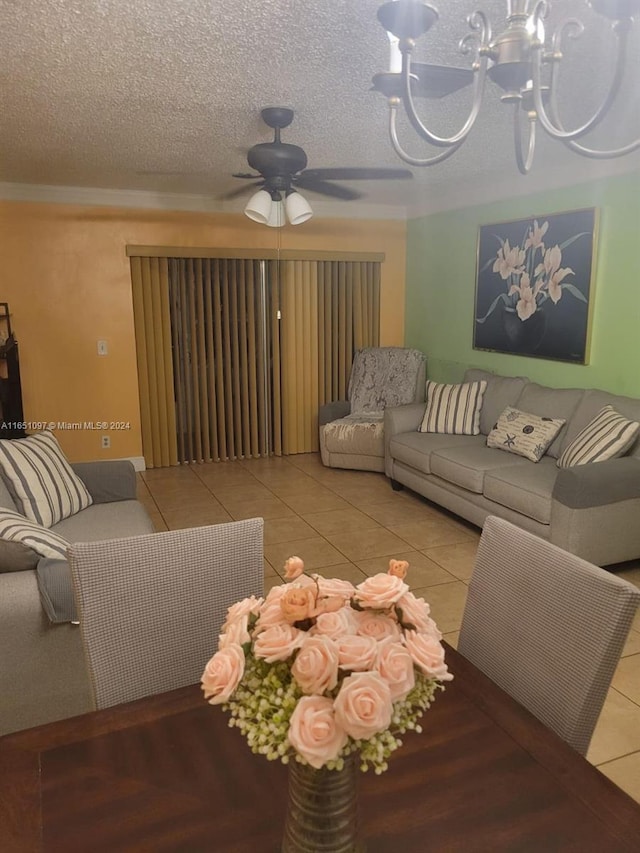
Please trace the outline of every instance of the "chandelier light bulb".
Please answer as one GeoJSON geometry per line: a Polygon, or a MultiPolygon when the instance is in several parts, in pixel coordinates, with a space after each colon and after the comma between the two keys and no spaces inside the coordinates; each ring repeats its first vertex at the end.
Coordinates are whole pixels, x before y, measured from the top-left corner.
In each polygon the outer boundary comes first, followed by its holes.
{"type": "Polygon", "coordinates": [[[261,224],[267,224],[270,216],[273,202],[270,193],[263,189],[254,194],[249,200],[244,210],[245,215],[249,218],[261,224]]]}
{"type": "Polygon", "coordinates": [[[313,216],[313,211],[309,204],[299,192],[293,191],[287,195],[285,203],[287,217],[291,225],[298,225],[304,223],[313,216]]]}

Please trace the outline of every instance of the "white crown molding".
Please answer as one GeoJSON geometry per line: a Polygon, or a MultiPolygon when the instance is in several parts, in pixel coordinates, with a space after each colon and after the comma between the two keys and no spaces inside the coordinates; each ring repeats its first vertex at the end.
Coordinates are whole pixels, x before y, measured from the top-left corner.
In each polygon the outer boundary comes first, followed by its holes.
{"type": "MultiPolygon", "coordinates": [[[[216,213],[242,213],[243,207],[241,202],[230,203],[217,201],[209,196],[196,194],[161,193],[148,191],[13,183],[0,182],[0,199],[14,201],[95,206],[111,206],[129,208],[216,213]]],[[[403,220],[407,219],[407,207],[365,203],[340,203],[314,200],[312,205],[315,214],[319,216],[352,219],[380,219],[403,220]]]]}
{"type": "Polygon", "coordinates": [[[597,181],[603,179],[640,171],[640,154],[634,154],[621,159],[604,161],[589,160],[580,158],[570,165],[524,176],[517,172],[508,176],[508,180],[496,180],[495,174],[469,184],[451,186],[446,193],[434,193],[420,203],[409,208],[408,218],[413,219],[438,213],[484,205],[516,198],[597,181]]]}

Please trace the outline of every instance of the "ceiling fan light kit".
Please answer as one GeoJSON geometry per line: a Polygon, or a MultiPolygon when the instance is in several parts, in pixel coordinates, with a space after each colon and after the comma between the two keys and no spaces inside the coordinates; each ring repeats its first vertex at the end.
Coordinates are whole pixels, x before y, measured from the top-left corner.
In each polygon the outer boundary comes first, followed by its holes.
{"type": "MultiPolygon", "coordinates": [[[[281,129],[291,124],[294,114],[292,109],[284,107],[267,107],[260,112],[266,124],[274,130],[274,142],[256,144],[248,151],[247,160],[254,173],[235,173],[233,177],[254,182],[260,189],[252,195],[244,209],[245,214],[254,221],[273,227],[283,227],[286,221],[293,225],[299,225],[309,220],[314,214],[309,202],[298,192],[300,188],[343,200],[352,200],[361,198],[363,194],[334,181],[409,179],[413,177],[409,170],[394,168],[352,168],[346,167],[307,169],[307,155],[301,147],[281,141],[281,129]]],[[[244,188],[227,194],[228,199],[243,193],[244,188]]]]}
{"type": "Polygon", "coordinates": [[[422,0],[392,0],[380,6],[377,17],[390,38],[390,70],[373,76],[373,88],[387,97],[389,106],[389,133],[392,146],[401,159],[413,166],[429,166],[442,162],[455,153],[469,136],[482,107],[486,77],[502,89],[501,101],[512,107],[515,156],[520,173],[527,174],[533,165],[537,126],[574,152],[588,158],[607,159],[625,156],[640,148],[640,137],[625,145],[604,150],[588,147],[579,140],[603,122],[615,100],[626,71],[629,36],[635,18],[640,15],[640,0],[585,0],[586,4],[605,19],[616,46],[613,72],[604,100],[587,121],[572,130],[565,129],[557,98],[558,70],[563,58],[563,40],[579,38],[586,28],[577,18],[564,19],[552,34],[545,34],[545,22],[553,6],[563,6],[550,0],[507,0],[507,17],[504,29],[494,38],[487,15],[478,9],[467,18],[471,31],[458,43],[461,54],[472,57],[470,69],[413,62],[412,55],[417,42],[438,20],[438,10],[422,0]],[[441,137],[431,131],[418,115],[415,97],[443,97],[472,82],[473,100],[468,117],[458,132],[448,137],[441,137]],[[402,104],[416,133],[440,152],[424,158],[413,157],[404,150],[398,138],[397,113],[402,104]]]}

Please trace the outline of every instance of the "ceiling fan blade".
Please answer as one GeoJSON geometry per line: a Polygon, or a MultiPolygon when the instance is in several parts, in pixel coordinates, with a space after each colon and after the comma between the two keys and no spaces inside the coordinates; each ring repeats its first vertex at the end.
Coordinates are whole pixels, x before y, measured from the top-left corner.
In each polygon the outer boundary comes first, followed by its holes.
{"type": "Polygon", "coordinates": [[[218,199],[223,200],[227,200],[235,198],[244,194],[253,186],[264,186],[264,181],[260,180],[255,182],[254,184],[245,184],[240,187],[225,194],[218,196],[218,199]]]}
{"type": "Polygon", "coordinates": [[[363,194],[349,188],[314,178],[308,178],[306,172],[300,176],[293,179],[293,184],[298,187],[332,197],[345,200],[355,200],[363,197],[363,194]]]}
{"type": "Polygon", "coordinates": [[[339,167],[337,168],[328,168],[308,169],[301,173],[305,178],[324,180],[377,180],[384,179],[388,180],[409,179],[414,178],[412,173],[409,169],[391,168],[359,168],[339,167]]]}
{"type": "Polygon", "coordinates": [[[232,177],[236,178],[247,179],[259,179],[261,176],[257,173],[232,173],[232,177]]]}

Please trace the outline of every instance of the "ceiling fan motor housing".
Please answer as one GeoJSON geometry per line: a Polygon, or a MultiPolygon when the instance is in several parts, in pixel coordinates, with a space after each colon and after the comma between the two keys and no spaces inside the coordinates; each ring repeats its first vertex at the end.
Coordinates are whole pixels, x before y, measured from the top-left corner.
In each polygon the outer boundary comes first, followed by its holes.
{"type": "Polygon", "coordinates": [[[249,151],[247,159],[250,166],[267,179],[278,177],[291,177],[304,169],[307,164],[307,157],[303,149],[298,146],[286,143],[271,142],[254,145],[249,151]]]}

